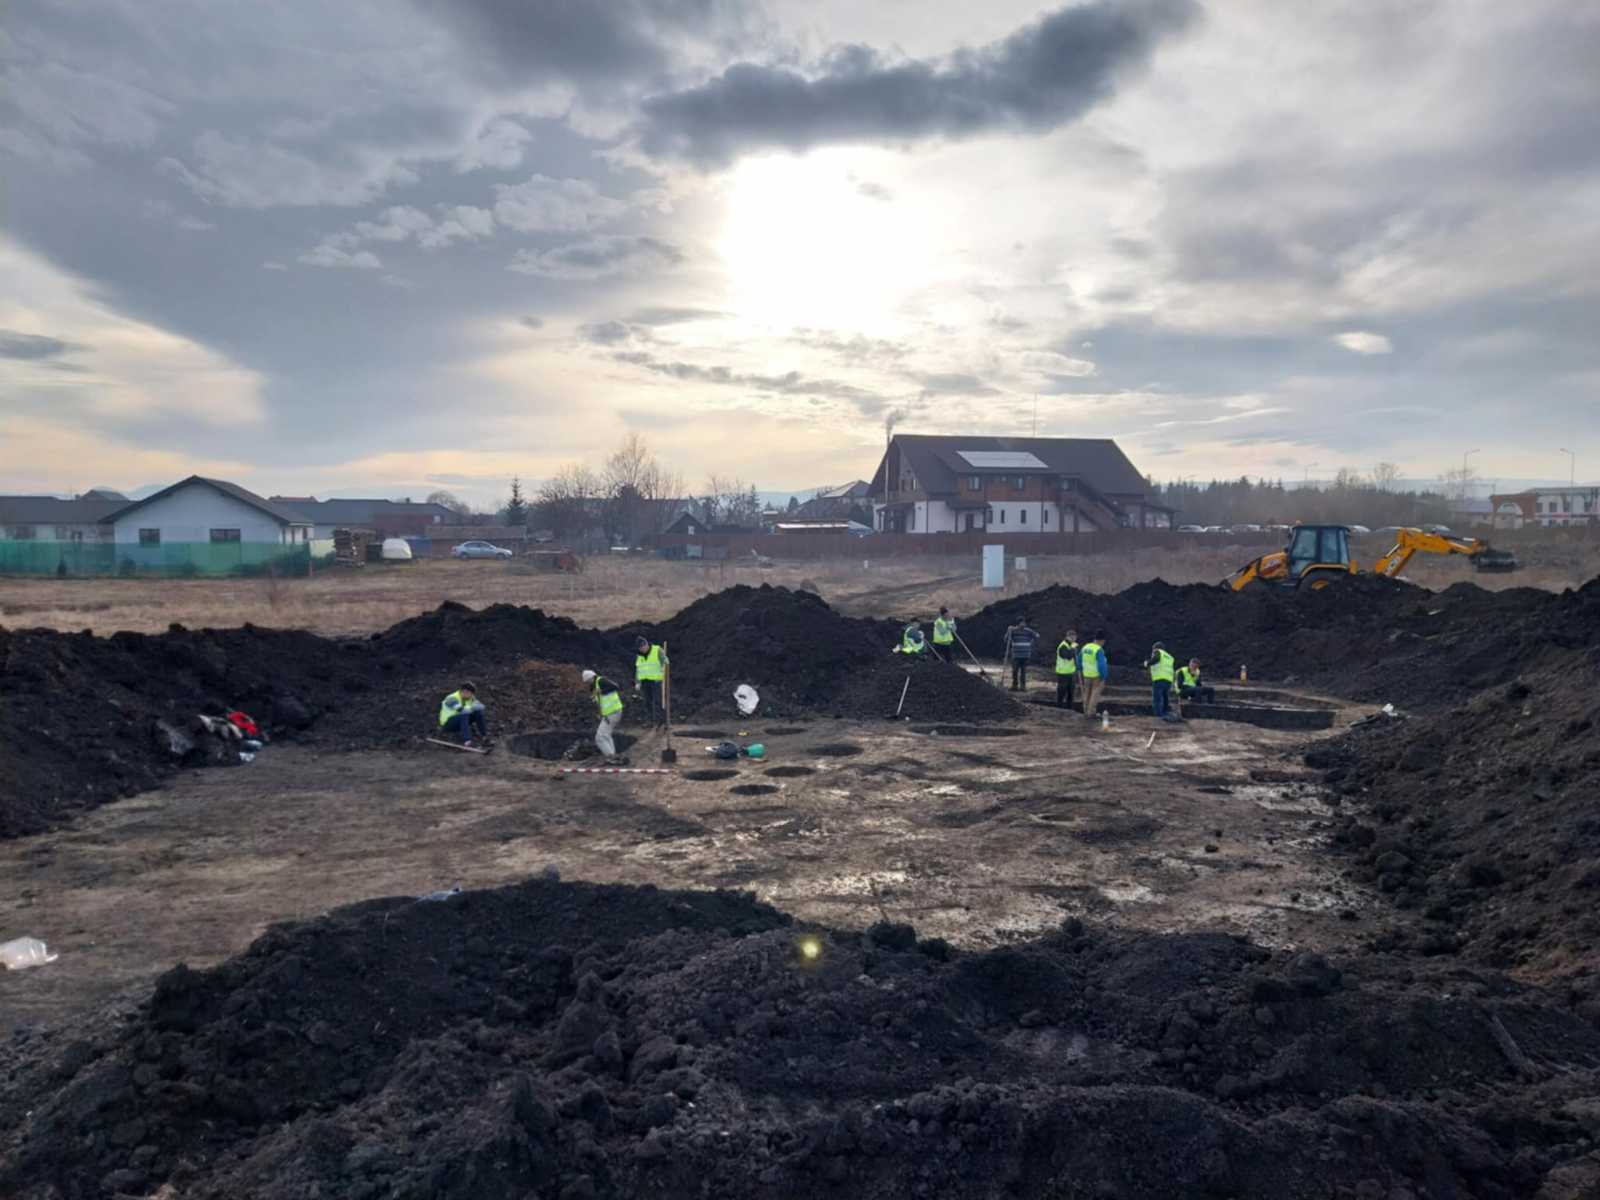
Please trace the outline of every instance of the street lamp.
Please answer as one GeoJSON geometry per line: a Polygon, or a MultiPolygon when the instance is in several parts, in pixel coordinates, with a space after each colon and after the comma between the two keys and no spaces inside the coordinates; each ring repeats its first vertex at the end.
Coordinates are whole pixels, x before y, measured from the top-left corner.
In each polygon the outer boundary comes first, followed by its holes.
{"type": "Polygon", "coordinates": [[[1562,448],[1558,451],[1569,456],[1569,488],[1575,488],[1575,453],[1568,449],[1562,448]]]}

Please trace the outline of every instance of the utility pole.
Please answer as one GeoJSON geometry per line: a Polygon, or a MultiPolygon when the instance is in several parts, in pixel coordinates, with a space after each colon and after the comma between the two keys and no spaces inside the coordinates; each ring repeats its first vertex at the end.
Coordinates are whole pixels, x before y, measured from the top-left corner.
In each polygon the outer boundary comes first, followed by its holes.
{"type": "Polygon", "coordinates": [[[1460,480],[1459,499],[1464,502],[1468,498],[1469,486],[1469,474],[1468,457],[1481,451],[1477,448],[1464,451],[1463,456],[1463,462],[1460,480]]]}
{"type": "Polygon", "coordinates": [[[1562,448],[1558,451],[1569,456],[1569,488],[1575,488],[1575,453],[1568,449],[1562,448]]]}

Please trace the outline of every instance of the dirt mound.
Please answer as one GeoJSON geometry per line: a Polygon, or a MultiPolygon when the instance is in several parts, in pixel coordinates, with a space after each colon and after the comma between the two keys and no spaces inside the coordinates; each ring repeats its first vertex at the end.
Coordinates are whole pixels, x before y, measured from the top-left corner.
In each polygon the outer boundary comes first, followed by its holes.
{"type": "Polygon", "coordinates": [[[332,705],[373,691],[359,653],[309,634],[254,628],[191,631],[175,624],[163,635],[120,633],[107,638],[40,630],[0,632],[0,838],[37,832],[70,813],[154,786],[181,765],[238,762],[234,753],[195,735],[196,715],[243,708],[277,734],[307,730],[332,705]]]}
{"type": "Polygon", "coordinates": [[[1511,678],[1513,661],[1544,654],[1548,647],[1584,635],[1561,632],[1575,596],[1521,588],[1491,593],[1465,582],[1439,593],[1377,577],[1359,575],[1318,591],[1284,592],[1258,587],[1238,593],[1207,585],[1174,586],[1156,579],[1108,596],[1059,585],[998,602],[961,621],[962,634],[978,653],[1000,654],[1006,627],[1025,612],[1044,639],[1036,658],[1047,663],[1060,636],[1074,627],[1085,641],[1098,628],[1109,630],[1108,655],[1118,680],[1141,679],[1151,644],[1159,640],[1180,660],[1200,657],[1213,681],[1235,679],[1243,665],[1253,681],[1294,682],[1324,688],[1354,699],[1390,701],[1410,705],[1449,702],[1511,678]]]}
{"type": "Polygon", "coordinates": [[[762,695],[761,715],[773,718],[809,714],[876,719],[893,714],[906,676],[913,675],[905,710],[911,713],[914,691],[918,716],[1010,719],[1018,712],[1009,698],[956,667],[926,656],[917,662],[891,652],[899,633],[892,623],[843,617],[812,593],[763,585],[756,588],[740,585],[699,600],[665,623],[641,628],[653,641],[666,641],[672,660],[672,699],[674,716],[731,711],[733,687],[747,682],[762,695]]]}
{"type": "Polygon", "coordinates": [[[879,623],[840,617],[812,593],[738,586],[699,601],[663,625],[597,631],[537,610],[501,604],[476,612],[453,602],[366,639],[328,640],[308,633],[254,628],[191,631],[175,625],[165,634],[68,635],[46,630],[0,630],[0,777],[0,838],[41,831],[73,813],[154,786],[180,766],[238,759],[191,736],[197,715],[242,707],[277,737],[305,737],[331,749],[361,749],[410,743],[433,732],[439,700],[465,680],[476,683],[496,736],[593,725],[592,704],[577,674],[586,665],[631,685],[635,637],[641,629],[674,648],[673,705],[675,718],[735,714],[732,689],[746,681],[762,692],[764,718],[815,714],[879,718],[891,713],[908,669],[928,682],[913,688],[905,711],[929,719],[1002,720],[1015,714],[1010,702],[964,672],[930,661],[909,667],[889,650],[895,636],[879,623]]]}
{"type": "MultiPolygon", "coordinates": [[[[1554,605],[1555,621],[1540,652],[1506,665],[1515,678],[1481,690],[1469,702],[1438,713],[1419,712],[1407,721],[1359,727],[1338,741],[1309,750],[1307,763],[1327,770],[1327,780],[1356,811],[1341,828],[1339,842],[1357,859],[1358,871],[1423,919],[1414,932],[1391,935],[1384,947],[1428,954],[1456,953],[1534,979],[1560,980],[1600,1015],[1600,919],[1592,915],[1600,877],[1600,819],[1594,804],[1600,789],[1600,704],[1593,682],[1600,672],[1600,583],[1592,583],[1554,605]],[[1581,648],[1563,649],[1555,640],[1587,642],[1581,648]]],[[[1486,629],[1483,639],[1492,645],[1507,632],[1486,629]]]]}
{"type": "Polygon", "coordinates": [[[1522,1197],[1592,1179],[1600,1032],[1539,992],[1478,969],[1329,963],[1314,955],[1273,954],[1224,935],[1124,936],[1069,925],[1053,938],[970,956],[891,924],[859,934],[796,931],[782,914],[742,896],[540,882],[432,902],[382,899],[270,931],[242,955],[208,972],[174,968],[132,1019],[14,1041],[0,1085],[0,1193],[30,1200],[172,1190],[186,1197],[368,1196],[493,1198],[677,1195],[713,1197],[1406,1196],[1522,1197]]]}

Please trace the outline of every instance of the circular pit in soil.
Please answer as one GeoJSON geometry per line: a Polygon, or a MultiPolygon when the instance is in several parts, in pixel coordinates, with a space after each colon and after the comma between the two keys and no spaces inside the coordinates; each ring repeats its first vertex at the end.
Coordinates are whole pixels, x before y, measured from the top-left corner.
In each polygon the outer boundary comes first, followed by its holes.
{"type": "Polygon", "coordinates": [[[684,779],[695,781],[716,781],[735,777],[740,773],[733,769],[698,769],[682,773],[684,779]]]}
{"type": "Polygon", "coordinates": [[[764,730],[764,734],[768,736],[779,736],[797,734],[807,732],[807,727],[803,726],[779,726],[764,730]]]}
{"type": "MultiPolygon", "coordinates": [[[[599,753],[594,747],[592,731],[541,731],[516,735],[506,744],[511,753],[540,760],[553,761],[565,760],[576,745],[582,748],[574,758],[594,757],[599,753]]],[[[619,755],[626,752],[637,740],[633,736],[618,732],[612,735],[619,755]]]]}
{"type": "Polygon", "coordinates": [[[850,743],[828,743],[811,748],[810,753],[824,757],[848,757],[857,755],[863,752],[863,747],[850,743]]]}
{"type": "Polygon", "coordinates": [[[775,793],[781,790],[778,785],[752,783],[748,784],[735,785],[729,789],[730,794],[745,796],[763,795],[775,793]]]}
{"type": "Polygon", "coordinates": [[[790,765],[770,767],[763,773],[767,776],[778,778],[791,778],[811,775],[816,773],[816,768],[806,766],[790,765]]]}

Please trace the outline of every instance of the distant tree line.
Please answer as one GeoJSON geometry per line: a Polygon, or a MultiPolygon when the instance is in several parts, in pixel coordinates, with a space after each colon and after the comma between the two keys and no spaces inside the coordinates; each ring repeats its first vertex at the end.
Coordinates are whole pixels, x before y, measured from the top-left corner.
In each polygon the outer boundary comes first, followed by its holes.
{"type": "Polygon", "coordinates": [[[1442,475],[1437,489],[1401,490],[1396,486],[1400,471],[1394,464],[1380,463],[1369,473],[1342,468],[1332,481],[1286,488],[1283,480],[1249,479],[1199,481],[1181,480],[1160,484],[1149,480],[1152,498],[1178,510],[1177,523],[1198,525],[1287,524],[1302,522],[1359,524],[1372,528],[1396,525],[1449,524],[1452,501],[1471,494],[1475,478],[1470,470],[1453,470],[1442,475]]]}

